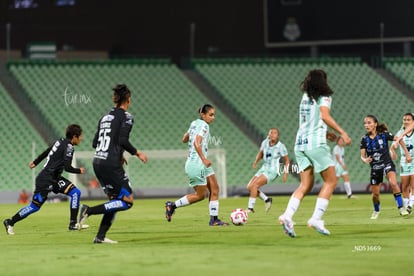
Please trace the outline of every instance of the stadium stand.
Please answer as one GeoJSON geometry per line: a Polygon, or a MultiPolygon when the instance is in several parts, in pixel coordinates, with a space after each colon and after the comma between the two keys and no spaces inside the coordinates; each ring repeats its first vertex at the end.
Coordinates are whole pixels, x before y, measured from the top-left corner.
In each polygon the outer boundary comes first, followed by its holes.
{"type": "Polygon", "coordinates": [[[14,191],[24,189],[31,190],[34,182],[33,176],[39,169],[30,170],[28,166],[29,162],[33,159],[33,154],[38,155],[45,149],[46,145],[43,140],[10,97],[4,87],[0,83],[0,108],[2,111],[0,114],[0,120],[2,123],[1,129],[0,156],[0,191],[14,191]]]}
{"type": "Polygon", "coordinates": [[[412,58],[387,58],[383,60],[384,68],[393,74],[403,83],[409,87],[413,90],[414,90],[414,75],[412,74],[414,67],[414,59],[412,58]]]}
{"type": "Polygon", "coordinates": [[[287,145],[290,157],[294,158],[293,147],[297,126],[297,107],[300,100],[300,85],[308,71],[315,68],[321,68],[327,72],[329,81],[334,91],[332,113],[339,123],[346,129],[353,140],[353,144],[347,148],[346,159],[352,182],[368,182],[369,172],[368,167],[361,163],[359,156],[359,142],[364,132],[363,119],[366,114],[375,114],[381,122],[386,122],[392,131],[397,131],[401,124],[401,115],[411,108],[412,101],[392,86],[371,68],[357,58],[325,59],[304,59],[275,59],[265,60],[261,59],[237,60],[195,60],[194,64],[197,71],[229,100],[233,103],[237,110],[246,115],[257,128],[266,129],[273,125],[281,130],[281,139],[287,145]]]}
{"type": "MultiPolygon", "coordinates": [[[[14,62],[9,64],[9,69],[43,116],[53,127],[55,133],[63,133],[67,123],[78,123],[84,128],[84,141],[75,151],[92,151],[91,144],[97,121],[111,106],[111,88],[117,83],[127,83],[133,92],[131,112],[136,120],[131,139],[141,150],[185,150],[186,146],[181,143],[181,138],[191,121],[197,117],[197,107],[209,101],[169,60],[149,60],[77,62],[14,62]]],[[[265,136],[269,128],[275,126],[281,130],[281,140],[288,148],[290,158],[294,160],[293,147],[297,125],[297,108],[300,97],[300,84],[307,72],[314,68],[322,68],[327,72],[329,81],[334,91],[333,99],[333,115],[348,132],[353,139],[353,144],[347,148],[346,158],[352,182],[367,183],[370,169],[359,160],[359,139],[364,133],[362,120],[366,114],[374,114],[394,132],[401,126],[401,114],[411,110],[412,101],[391,85],[374,70],[357,58],[291,59],[200,59],[194,60],[194,69],[227,100],[234,106],[236,112],[247,119],[265,136]]],[[[252,142],[218,109],[215,123],[211,127],[212,141],[209,148],[221,148],[226,150],[228,186],[243,187],[254,173],[251,165],[259,145],[252,142]]],[[[154,160],[144,166],[134,158],[126,168],[134,186],[145,188],[184,187],[187,180],[183,170],[184,158],[154,160]]],[[[83,160],[89,174],[82,179],[82,183],[87,184],[94,174],[90,162],[83,160]]],[[[280,177],[274,182],[281,183],[280,177]]],[[[298,182],[294,177],[289,181],[298,182]]],[[[22,138],[26,145],[28,140],[22,138]]]]}
{"type": "MultiPolygon", "coordinates": [[[[191,82],[187,80],[177,67],[166,61],[138,61],[114,62],[68,63],[53,62],[39,63],[11,63],[9,69],[39,109],[43,115],[60,134],[69,123],[79,123],[84,130],[84,141],[75,151],[92,151],[91,144],[98,120],[111,106],[111,88],[118,83],[125,83],[132,89],[132,104],[130,112],[134,115],[135,123],[131,138],[132,142],[141,150],[156,150],[187,149],[180,141],[192,120],[198,117],[197,108],[209,100],[199,92],[191,82]]],[[[227,168],[227,185],[246,185],[254,170],[250,167],[259,145],[255,145],[238,130],[218,109],[216,119],[211,127],[212,141],[209,148],[222,148],[226,150],[227,168]]],[[[144,188],[186,186],[187,181],[184,171],[184,159],[151,160],[149,155],[149,161],[145,166],[140,164],[138,160],[132,159],[127,169],[133,185],[144,188]]],[[[86,162],[87,170],[92,173],[90,162],[86,162]]]]}

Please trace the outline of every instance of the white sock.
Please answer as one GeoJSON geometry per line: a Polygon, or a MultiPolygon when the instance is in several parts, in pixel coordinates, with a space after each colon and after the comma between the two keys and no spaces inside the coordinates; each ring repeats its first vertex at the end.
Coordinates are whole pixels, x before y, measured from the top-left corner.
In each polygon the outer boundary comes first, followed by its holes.
{"type": "Polygon", "coordinates": [[[350,182],[344,182],[344,186],[346,193],[348,196],[352,195],[352,191],[351,187],[350,182]]]}
{"type": "Polygon", "coordinates": [[[407,198],[403,197],[403,206],[406,208],[408,206],[410,198],[407,198]]]}
{"type": "Polygon", "coordinates": [[[292,195],[290,198],[286,209],[284,215],[290,219],[292,219],[293,215],[295,214],[299,207],[301,202],[300,200],[296,198],[292,195]]]}
{"type": "Polygon", "coordinates": [[[210,216],[218,216],[219,212],[219,202],[218,200],[214,200],[209,202],[209,206],[210,216]]]}
{"type": "Polygon", "coordinates": [[[183,196],[183,197],[176,201],[175,202],[176,207],[179,208],[177,207],[182,207],[186,206],[190,204],[187,198],[187,196],[183,196]]]}
{"type": "Polygon", "coordinates": [[[259,190],[259,197],[264,201],[266,201],[268,198],[266,194],[259,190]]]}
{"type": "Polygon", "coordinates": [[[253,209],[256,202],[256,198],[249,197],[248,206],[249,209],[253,209]]]}
{"type": "Polygon", "coordinates": [[[413,207],[414,201],[414,195],[412,194],[411,194],[409,199],[408,206],[409,206],[413,207]]]}
{"type": "Polygon", "coordinates": [[[329,204],[329,200],[327,199],[322,198],[318,197],[316,202],[314,212],[312,216],[313,219],[318,219],[318,220],[322,219],[322,217],[326,210],[329,204]]]}

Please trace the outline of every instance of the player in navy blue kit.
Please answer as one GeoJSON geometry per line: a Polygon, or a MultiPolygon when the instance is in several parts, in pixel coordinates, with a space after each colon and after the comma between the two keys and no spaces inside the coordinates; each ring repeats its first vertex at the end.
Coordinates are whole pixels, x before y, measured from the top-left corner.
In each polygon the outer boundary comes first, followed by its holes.
{"type": "Polygon", "coordinates": [[[79,204],[81,193],[79,189],[72,183],[61,175],[64,170],[70,173],[81,174],[85,172],[85,168],[72,168],[72,162],[74,151],[74,145],[79,145],[82,140],[82,128],[78,125],[74,124],[68,126],[66,130],[66,138],[62,138],[58,140],[41,154],[33,161],[29,163],[29,167],[32,169],[38,165],[43,160],[47,158],[43,168],[36,178],[35,189],[31,203],[21,209],[12,217],[4,220],[3,223],[6,229],[6,233],[10,235],[14,235],[14,224],[21,220],[38,211],[46,201],[49,193],[51,192],[64,194],[70,197],[70,219],[69,230],[74,230],[81,229],[77,221],[77,217],[79,209],[79,204]]]}
{"type": "Polygon", "coordinates": [[[133,206],[133,194],[129,180],[122,166],[124,162],[123,153],[126,151],[133,155],[137,156],[142,162],[146,163],[148,157],[142,152],[137,150],[129,141],[129,135],[133,125],[133,118],[131,114],[127,112],[131,102],[131,93],[128,87],[124,84],[120,84],[113,88],[113,101],[115,105],[110,111],[99,120],[98,127],[93,142],[93,146],[95,149],[95,154],[93,162],[93,167],[98,180],[109,199],[106,203],[91,207],[84,205],[81,208],[80,222],[81,227],[90,215],[103,214],[100,226],[93,243],[118,243],[105,237],[110,228],[115,217],[116,212],[127,210],[133,206]]]}
{"type": "MultiPolygon", "coordinates": [[[[395,200],[401,216],[409,215],[403,206],[401,191],[397,183],[396,172],[395,166],[391,158],[390,149],[388,145],[388,141],[395,141],[395,136],[388,132],[388,127],[384,124],[379,124],[377,118],[372,115],[367,115],[364,120],[364,125],[367,132],[362,138],[360,144],[361,160],[365,163],[370,164],[371,170],[370,182],[372,191],[372,198],[374,209],[370,219],[377,219],[380,212],[380,187],[383,182],[384,175],[388,180],[392,188],[395,200]]],[[[411,162],[411,158],[403,141],[401,139],[400,144],[407,156],[407,162],[411,162]]]]}

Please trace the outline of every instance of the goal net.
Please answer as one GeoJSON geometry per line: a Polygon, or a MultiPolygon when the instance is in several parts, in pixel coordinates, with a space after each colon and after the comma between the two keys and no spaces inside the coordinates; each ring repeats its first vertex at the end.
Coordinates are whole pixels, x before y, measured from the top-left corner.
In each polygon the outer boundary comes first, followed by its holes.
{"type": "MultiPolygon", "coordinates": [[[[148,158],[148,162],[144,164],[137,158],[128,154],[124,154],[128,164],[124,168],[129,178],[135,194],[144,197],[158,197],[181,196],[185,193],[193,192],[193,189],[188,186],[189,181],[185,173],[184,168],[185,162],[188,154],[188,150],[143,150],[148,158]]],[[[86,174],[82,175],[76,174],[69,174],[70,180],[74,182],[79,187],[84,186],[88,187],[90,180],[94,178],[94,174],[92,164],[92,160],[94,156],[94,151],[76,151],[73,160],[73,166],[78,167],[83,166],[86,170],[86,174]]],[[[208,153],[208,157],[211,161],[220,187],[220,198],[227,198],[226,160],[225,149],[209,149],[208,153]]]]}

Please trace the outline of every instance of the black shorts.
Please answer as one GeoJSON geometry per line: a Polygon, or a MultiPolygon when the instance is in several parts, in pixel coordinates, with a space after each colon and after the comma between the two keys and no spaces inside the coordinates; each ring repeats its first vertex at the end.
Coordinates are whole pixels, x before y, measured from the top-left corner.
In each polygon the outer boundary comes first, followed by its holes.
{"type": "Polygon", "coordinates": [[[123,168],[121,167],[106,166],[101,164],[95,164],[94,162],[93,166],[95,174],[98,180],[104,191],[109,197],[113,198],[117,198],[120,193],[122,188],[132,194],[132,188],[131,190],[130,182],[123,168]]]}
{"type": "Polygon", "coordinates": [[[389,163],[385,165],[383,169],[379,170],[371,170],[370,183],[372,185],[378,185],[382,183],[383,183],[384,174],[385,175],[387,175],[390,171],[396,172],[395,166],[394,163],[389,163]]]}
{"type": "Polygon", "coordinates": [[[72,182],[65,178],[61,176],[58,178],[56,178],[44,176],[39,175],[36,179],[36,185],[35,192],[33,193],[42,192],[50,192],[52,191],[57,194],[59,193],[66,194],[76,186],[72,184],[72,182]],[[68,186],[72,185],[72,187],[68,186]]]}

